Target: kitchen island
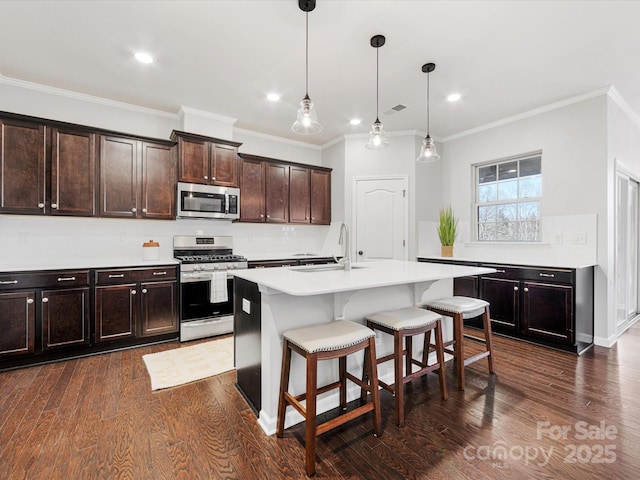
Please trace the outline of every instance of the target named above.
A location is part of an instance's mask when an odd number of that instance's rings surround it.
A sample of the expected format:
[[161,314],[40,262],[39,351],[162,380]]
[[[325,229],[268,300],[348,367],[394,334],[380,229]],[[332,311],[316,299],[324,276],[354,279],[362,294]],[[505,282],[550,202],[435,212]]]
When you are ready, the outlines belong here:
[[[493,269],[485,268],[388,260],[353,264],[349,272],[336,265],[319,265],[235,271],[235,315],[234,326],[236,334],[235,353],[238,387],[250,404],[258,413],[258,422],[268,435],[275,433],[282,352],[282,335],[286,330],[340,320],[347,320],[363,323],[366,316],[381,311],[422,304],[429,300],[452,294],[453,278],[491,273]],[[293,355],[290,390],[293,394],[305,391],[305,362],[301,357]],[[318,366],[318,385],[335,380],[337,373],[337,361],[326,361]],[[326,411],[339,405],[336,392],[319,397],[318,412]],[[348,360],[348,369],[357,375],[362,369],[362,357],[351,355]],[[376,340],[378,354],[391,350],[390,339]],[[293,410],[287,413],[286,426],[302,421],[302,417]],[[380,377],[389,380],[392,375],[392,365],[385,364],[380,366]],[[452,338],[452,326],[450,321],[444,321],[444,338]],[[348,401],[359,397],[359,390],[354,386],[348,392]]]

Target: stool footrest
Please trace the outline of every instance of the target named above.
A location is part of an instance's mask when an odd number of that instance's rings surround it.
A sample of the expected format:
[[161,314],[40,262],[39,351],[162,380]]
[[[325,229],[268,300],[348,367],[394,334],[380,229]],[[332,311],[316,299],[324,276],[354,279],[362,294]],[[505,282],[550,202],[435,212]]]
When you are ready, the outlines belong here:
[[332,419],[317,425],[316,430],[316,435],[320,435],[332,429],[358,417],[364,414],[374,410],[374,402],[369,402],[351,411],[342,414]]
[[480,343],[482,343],[486,344],[486,340],[487,339],[468,334],[463,334],[464,338],[467,339]]
[[489,356],[491,352],[487,351],[485,351],[467,358],[464,361],[464,365],[466,366],[477,361]]

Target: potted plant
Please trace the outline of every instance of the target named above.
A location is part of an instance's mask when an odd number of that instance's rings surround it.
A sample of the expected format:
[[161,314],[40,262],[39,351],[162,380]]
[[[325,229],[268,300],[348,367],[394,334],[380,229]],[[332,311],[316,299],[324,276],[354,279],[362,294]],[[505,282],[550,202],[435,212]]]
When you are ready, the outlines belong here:
[[457,227],[458,221],[454,215],[451,207],[447,207],[440,210],[439,215],[439,224],[437,230],[441,245],[441,255],[444,257],[453,257],[453,247],[457,234]]

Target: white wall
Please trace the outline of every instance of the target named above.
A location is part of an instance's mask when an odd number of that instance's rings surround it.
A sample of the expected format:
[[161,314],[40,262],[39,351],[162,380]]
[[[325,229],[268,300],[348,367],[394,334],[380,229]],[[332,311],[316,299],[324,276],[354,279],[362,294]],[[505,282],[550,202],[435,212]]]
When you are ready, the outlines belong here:
[[[607,96],[604,94],[468,135],[446,141],[442,147],[443,191],[442,204],[451,204],[460,221],[461,232],[453,254],[457,257],[486,261],[558,265],[564,262],[567,266],[597,263],[595,291],[595,334],[600,343],[606,343],[609,336],[607,309],[607,283],[610,277],[607,255],[609,246],[607,235],[608,204],[607,189]],[[542,190],[541,213],[542,244],[531,244],[473,242],[473,165],[538,150],[542,151]],[[425,255],[435,255],[439,248],[434,231],[437,217],[432,211],[418,214],[420,220],[418,253]],[[417,182],[429,182],[426,171],[418,170]],[[584,245],[577,234],[586,234]]]

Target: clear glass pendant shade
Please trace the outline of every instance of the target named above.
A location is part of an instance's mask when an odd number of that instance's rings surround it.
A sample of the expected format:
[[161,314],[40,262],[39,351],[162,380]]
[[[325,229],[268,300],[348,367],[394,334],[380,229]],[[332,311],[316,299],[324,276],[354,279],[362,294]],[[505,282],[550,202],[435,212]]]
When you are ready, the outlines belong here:
[[419,163],[426,163],[436,161],[440,159],[440,156],[437,152],[435,144],[433,140],[428,134],[423,141],[418,158],[415,160]]
[[377,117],[376,120],[372,125],[368,143],[364,146],[368,149],[376,150],[378,149],[382,149],[388,146],[389,142],[385,134],[382,124]]
[[309,135],[319,133],[323,129],[317,118],[317,114],[313,103],[307,94],[300,104],[297,114],[297,118],[291,127],[294,132],[300,134],[305,134]]

